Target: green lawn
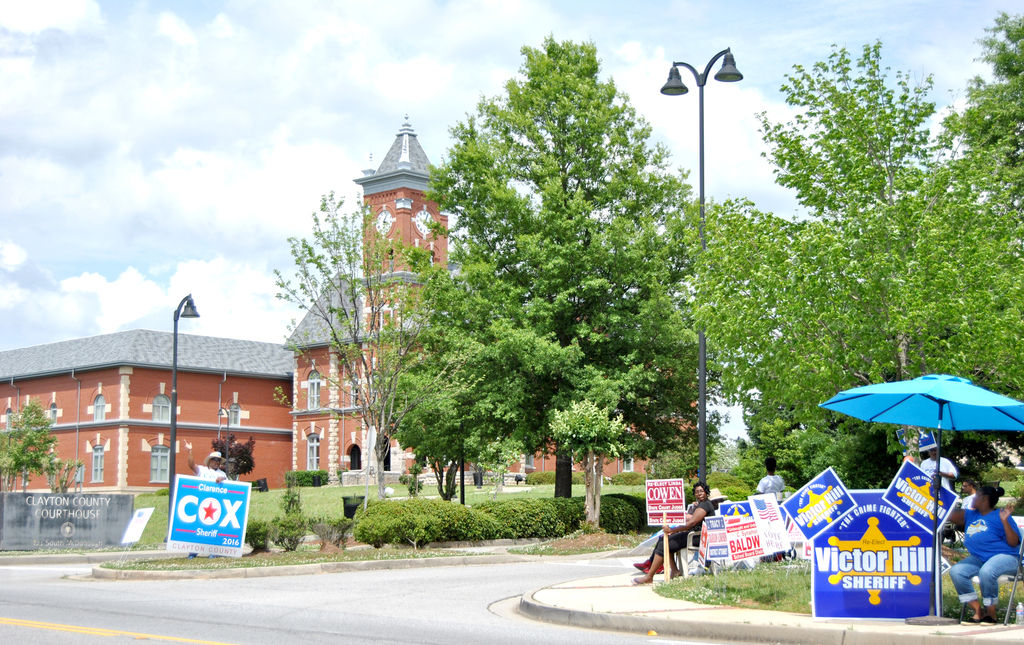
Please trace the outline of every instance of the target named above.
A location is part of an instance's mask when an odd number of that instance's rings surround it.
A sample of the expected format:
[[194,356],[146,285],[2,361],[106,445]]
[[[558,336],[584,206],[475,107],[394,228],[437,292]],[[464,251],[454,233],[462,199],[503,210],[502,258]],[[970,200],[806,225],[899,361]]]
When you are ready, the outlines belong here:
[[[343,487],[303,487],[299,489],[301,497],[303,513],[308,516],[341,516],[343,512],[342,497],[364,494],[365,486],[347,486]],[[167,512],[168,499],[167,495],[141,494],[135,497],[135,508],[154,507],[154,512],[139,542],[134,546],[136,550],[163,548],[168,519]],[[275,489],[264,493],[253,491],[251,498],[250,518],[270,520],[282,514],[280,503],[285,489]],[[498,498],[503,499],[513,497],[553,497],[554,485],[527,486],[522,484],[506,486]],[[466,504],[473,505],[492,499],[493,486],[478,489],[469,485],[466,489]],[[605,485],[602,489],[602,494],[623,493],[644,493],[644,486],[625,486]],[[420,496],[436,498],[436,488],[426,484]],[[407,495],[407,490],[404,486],[394,485],[395,497]],[[584,485],[575,485],[572,490],[573,496],[584,496]],[[376,499],[376,487],[370,486],[370,499]]]

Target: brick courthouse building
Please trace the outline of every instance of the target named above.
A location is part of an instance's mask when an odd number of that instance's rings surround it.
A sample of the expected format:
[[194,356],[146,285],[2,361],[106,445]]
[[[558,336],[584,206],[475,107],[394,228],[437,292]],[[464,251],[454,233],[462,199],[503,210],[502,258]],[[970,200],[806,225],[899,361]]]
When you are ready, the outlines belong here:
[[[327,470],[330,483],[338,482],[338,470],[345,471],[343,484],[360,482],[374,456],[357,408],[358,382],[339,372],[324,332],[308,314],[297,326],[289,341],[304,350],[296,353],[279,344],[179,334],[177,446],[169,445],[172,332],[133,330],[0,352],[0,430],[31,399],[48,408],[61,459],[80,459],[84,465],[83,490],[144,491],[167,486],[170,450],[175,450],[179,473],[186,473],[184,441],[192,441],[197,461],[209,452],[212,439],[231,431],[239,442],[253,437],[255,469],[244,480],[266,479],[271,487],[282,487],[287,470]],[[364,200],[375,214],[377,230],[408,245],[430,249],[435,263],[448,263],[447,237],[435,237],[428,228],[430,220],[448,226],[436,203],[425,198],[429,176],[428,159],[410,125],[405,122],[378,168],[355,180],[363,188]],[[394,442],[382,469],[396,475],[404,472],[414,455]],[[526,456],[511,471],[554,470],[554,457]],[[633,469],[630,461],[607,464],[605,474]],[[37,476],[26,483],[29,489],[47,490],[46,478]]]

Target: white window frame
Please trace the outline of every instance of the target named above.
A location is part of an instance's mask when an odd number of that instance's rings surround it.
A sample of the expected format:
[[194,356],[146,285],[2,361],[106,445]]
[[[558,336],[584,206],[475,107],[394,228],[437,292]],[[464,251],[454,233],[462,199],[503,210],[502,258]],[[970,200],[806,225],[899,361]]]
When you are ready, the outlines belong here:
[[168,446],[156,445],[151,448],[150,482],[157,483],[167,483],[169,480],[169,472],[170,450]]
[[320,462],[320,435],[317,433],[313,433],[307,436],[307,470],[319,470]]
[[160,423],[170,423],[171,409],[170,398],[162,394],[160,394],[153,398],[152,411],[152,421]]
[[105,398],[101,393],[94,398],[93,405],[93,421],[105,421],[106,405]]
[[633,472],[635,467],[634,460],[633,456],[624,457],[622,461],[623,472]]
[[103,482],[104,474],[105,448],[101,443],[92,448],[92,482]]
[[240,426],[241,412],[241,406],[237,403],[233,403],[229,406],[227,418],[227,423],[228,427],[236,427]]
[[308,402],[307,409],[313,410],[321,408],[321,387],[322,381],[321,376],[318,371],[314,370],[309,374],[308,381],[308,395],[307,400]]
[[52,402],[49,408],[49,417],[51,424],[55,424],[57,422],[58,410],[56,403]]

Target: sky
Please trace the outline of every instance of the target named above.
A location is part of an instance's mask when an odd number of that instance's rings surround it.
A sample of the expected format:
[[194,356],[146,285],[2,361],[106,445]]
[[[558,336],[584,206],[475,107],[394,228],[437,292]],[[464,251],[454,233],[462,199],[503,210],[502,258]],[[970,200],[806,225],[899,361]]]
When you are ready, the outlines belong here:
[[288,237],[307,235],[321,195],[334,190],[354,206],[360,197],[353,179],[379,163],[407,115],[432,163],[443,163],[451,142],[449,129],[473,113],[480,98],[497,96],[522,65],[521,46],[539,46],[545,37],[595,43],[605,77],[613,79],[695,185],[697,180],[697,92],[670,98],[659,93],[673,59],[702,69],[717,52],[730,46],[744,78],[739,84],[710,81],[705,89],[706,192],[709,198],[749,197],[760,209],[786,215],[800,212],[791,193],[774,184],[755,114],[786,122],[793,115],[779,90],[792,66],[826,59],[835,43],[857,55],[865,44],[882,41],[885,64],[920,80],[933,76],[932,100],[942,108],[962,103],[968,79],[989,73],[977,44],[1000,10],[1019,14],[1024,8],[1013,0],[885,0],[786,2],[473,1],[397,0],[386,2],[211,0],[143,1],[48,0],[41,2],[0,2],[0,341],[1,350],[136,328],[172,330],[174,309],[185,295],[192,294],[201,317],[181,321],[180,332],[280,342],[299,312],[275,298],[273,270],[291,271]]

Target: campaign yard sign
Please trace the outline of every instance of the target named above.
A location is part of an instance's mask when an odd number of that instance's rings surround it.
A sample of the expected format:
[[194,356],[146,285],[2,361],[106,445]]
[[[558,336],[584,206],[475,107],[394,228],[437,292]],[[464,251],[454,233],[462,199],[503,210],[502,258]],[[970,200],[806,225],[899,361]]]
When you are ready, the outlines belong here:
[[809,539],[837,521],[855,506],[854,500],[833,469],[829,467],[806,484],[798,491],[783,502],[782,507],[794,522],[805,538]]
[[855,508],[814,537],[812,580],[813,614],[815,618],[858,618],[895,619],[926,615],[929,611],[930,573],[933,556],[930,532],[908,519],[903,513],[886,502],[881,490],[871,491],[855,491]]
[[[911,461],[904,461],[890,485],[885,491],[884,498],[890,505],[901,511],[910,519],[929,532],[933,529],[935,514],[935,503],[931,489],[931,477]],[[942,525],[948,517],[958,499],[955,493],[940,485],[938,505],[938,525]]]
[[670,524],[680,524],[686,522],[685,483],[681,477],[674,479],[655,479],[646,481],[646,494],[647,524],[654,526],[663,524],[663,515]]
[[739,502],[724,502],[720,504],[718,511],[719,515],[727,517],[752,517],[751,507],[749,501],[741,501]]
[[789,550],[791,545],[782,511],[774,494],[753,495],[748,498],[753,516],[764,543],[766,554],[772,554]]
[[726,518],[719,516],[705,517],[702,525],[699,555],[702,566],[706,566],[708,562],[719,562],[724,563],[729,560],[729,547],[726,526]]
[[759,558],[766,555],[764,544],[755,519],[751,517],[740,517],[725,517],[730,562],[735,563],[754,558]]
[[251,486],[248,482],[227,481],[217,482],[196,477],[178,475],[176,480],[171,508],[172,512],[167,541],[167,550],[172,551],[235,557],[241,557],[248,515]]

